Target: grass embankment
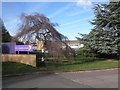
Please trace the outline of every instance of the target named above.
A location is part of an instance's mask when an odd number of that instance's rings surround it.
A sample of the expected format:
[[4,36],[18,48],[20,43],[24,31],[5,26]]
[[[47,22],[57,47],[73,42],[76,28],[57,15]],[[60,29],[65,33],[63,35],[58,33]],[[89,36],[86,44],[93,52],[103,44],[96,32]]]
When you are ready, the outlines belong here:
[[35,72],[47,72],[45,71],[50,72],[55,72],[66,71],[70,71],[85,70],[90,70],[101,69],[116,68],[118,67],[118,61],[114,60],[106,60],[104,61],[98,61],[90,62],[79,64],[63,64],[53,65],[49,65],[42,67],[36,67],[36,68],[34,67],[19,63],[11,62],[6,62],[2,63],[2,73],[3,75],[14,74],[26,73]]

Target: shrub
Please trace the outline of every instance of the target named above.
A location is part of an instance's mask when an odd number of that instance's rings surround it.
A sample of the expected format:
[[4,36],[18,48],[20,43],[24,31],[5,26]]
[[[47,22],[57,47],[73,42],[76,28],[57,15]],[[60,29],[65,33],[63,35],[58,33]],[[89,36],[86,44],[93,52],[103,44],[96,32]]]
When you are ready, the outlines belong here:
[[92,52],[89,50],[85,48],[81,48],[77,51],[77,55],[80,55],[84,57],[96,57],[97,54],[93,52]]
[[89,62],[94,61],[98,58],[97,57],[96,58],[97,54],[92,52],[87,49],[83,47],[84,48],[81,48],[77,51],[75,59],[75,60],[79,61],[78,60],[81,62]]

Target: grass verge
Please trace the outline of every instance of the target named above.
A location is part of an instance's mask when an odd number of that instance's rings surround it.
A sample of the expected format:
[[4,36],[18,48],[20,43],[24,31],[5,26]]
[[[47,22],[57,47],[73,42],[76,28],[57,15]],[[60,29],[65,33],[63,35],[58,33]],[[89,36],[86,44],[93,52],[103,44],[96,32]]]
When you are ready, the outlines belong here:
[[67,64],[69,65],[65,64],[67,65],[63,64],[53,65],[48,65],[44,67],[36,67],[36,68],[31,66],[19,63],[11,62],[6,62],[2,63],[2,73],[4,77],[4,75],[17,74],[25,73],[38,72],[57,72],[72,71],[89,70],[104,69],[117,68],[118,66],[118,61],[112,60],[106,60],[104,61],[98,61],[90,62],[79,64]]

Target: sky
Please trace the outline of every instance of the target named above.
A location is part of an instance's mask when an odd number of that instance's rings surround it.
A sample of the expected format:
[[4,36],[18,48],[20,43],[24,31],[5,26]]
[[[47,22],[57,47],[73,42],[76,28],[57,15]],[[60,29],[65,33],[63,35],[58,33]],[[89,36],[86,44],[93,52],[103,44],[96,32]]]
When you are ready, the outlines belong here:
[[[68,37],[69,40],[76,40],[76,37],[79,36],[78,33],[88,34],[93,27],[93,25],[91,25],[89,21],[93,20],[94,18],[94,12],[93,8],[96,3],[101,3],[101,2],[93,2],[89,0],[79,0],[75,2],[2,2],[2,19],[6,28],[13,37],[19,30],[19,29],[21,22],[20,17],[22,13],[25,13],[29,15],[32,14],[36,13],[35,12],[43,14],[50,19],[50,21],[54,23],[58,23],[60,25],[55,27],[57,30],[59,32],[64,35]],[[103,2],[102,3],[106,3],[107,2]]]

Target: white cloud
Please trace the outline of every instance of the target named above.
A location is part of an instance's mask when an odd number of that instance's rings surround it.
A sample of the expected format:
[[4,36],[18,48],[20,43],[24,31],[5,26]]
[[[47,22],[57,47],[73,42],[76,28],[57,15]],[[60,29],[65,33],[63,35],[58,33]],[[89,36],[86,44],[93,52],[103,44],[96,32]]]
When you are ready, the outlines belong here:
[[83,14],[83,11],[82,13],[79,9],[79,11],[74,12],[76,11],[74,11],[70,13],[67,13],[67,16],[75,16],[81,14]]
[[51,18],[58,15],[62,13],[71,7],[73,6],[70,4],[66,5],[65,7],[63,7],[57,11],[48,16],[50,18]]
[[[0,1],[5,2],[76,2],[78,0],[0,0]],[[105,2],[110,0],[91,0],[94,2]],[[110,1],[118,2],[120,0],[112,0]]]
[[74,16],[82,14],[88,13],[92,10],[90,9],[85,10],[87,9],[83,10],[72,11],[66,14],[66,16]]
[[92,1],[90,0],[78,0],[76,3],[77,6],[80,6],[84,8],[91,8],[92,6]]
[[88,20],[92,18],[94,16],[89,16],[91,17],[84,18],[77,20],[72,21],[74,22],[68,22],[64,24],[60,25],[60,27],[64,27],[76,25],[76,24],[81,22],[82,21]]

